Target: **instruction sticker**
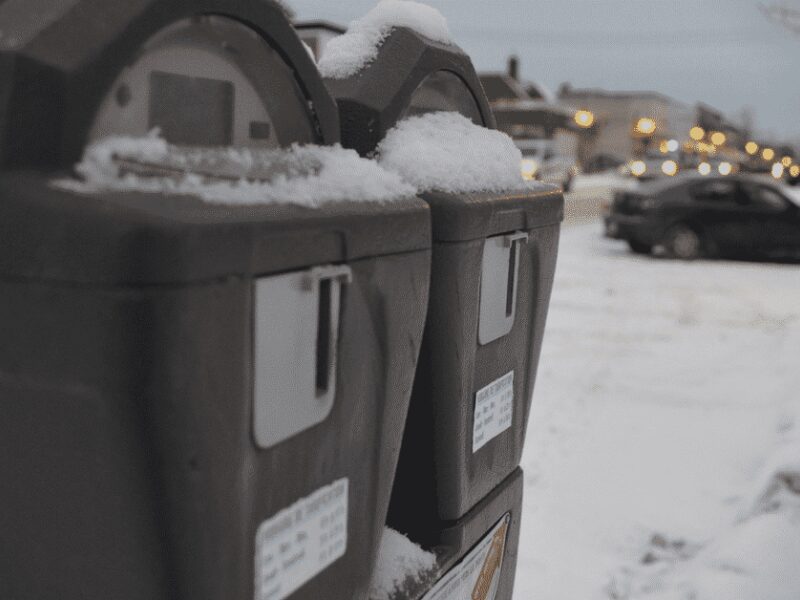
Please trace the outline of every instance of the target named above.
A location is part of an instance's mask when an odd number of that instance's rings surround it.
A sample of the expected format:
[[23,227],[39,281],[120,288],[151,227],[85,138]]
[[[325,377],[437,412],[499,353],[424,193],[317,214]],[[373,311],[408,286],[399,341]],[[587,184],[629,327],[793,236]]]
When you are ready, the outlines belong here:
[[473,433],[473,454],[512,425],[513,416],[513,388],[514,372],[512,371],[479,390],[476,394]]
[[283,600],[346,553],[347,541],[348,493],[348,478],[343,478],[296,502],[260,524],[256,536],[255,567],[255,600]]
[[422,600],[495,600],[499,585],[506,544],[507,534],[510,522],[510,514],[506,514],[501,520],[476,546],[461,562],[452,569],[424,596]]

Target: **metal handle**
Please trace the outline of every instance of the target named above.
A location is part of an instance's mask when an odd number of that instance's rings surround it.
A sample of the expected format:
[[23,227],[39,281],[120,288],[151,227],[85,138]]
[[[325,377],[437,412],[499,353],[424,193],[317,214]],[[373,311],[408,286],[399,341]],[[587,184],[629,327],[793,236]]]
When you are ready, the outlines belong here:
[[339,310],[341,294],[341,286],[352,282],[352,269],[346,265],[328,265],[313,268],[309,271],[305,284],[313,291],[315,284],[318,289],[317,337],[316,344],[316,397],[324,397],[329,390],[330,382],[335,381],[334,372],[336,365],[336,347],[338,339],[339,317]]
[[514,313],[514,305],[516,297],[516,279],[519,250],[519,245],[528,241],[529,235],[524,232],[517,232],[508,235],[504,239],[504,245],[510,249],[509,254],[509,259],[506,298],[506,317],[511,317]]

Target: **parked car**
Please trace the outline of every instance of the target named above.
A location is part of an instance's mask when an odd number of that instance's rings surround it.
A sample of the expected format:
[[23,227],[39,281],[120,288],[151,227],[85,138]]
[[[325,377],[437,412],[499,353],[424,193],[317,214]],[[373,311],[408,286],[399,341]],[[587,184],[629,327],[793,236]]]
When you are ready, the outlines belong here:
[[566,153],[560,153],[553,140],[545,139],[522,139],[514,141],[523,153],[523,175],[528,178],[558,185],[566,192],[570,191],[573,179],[578,174],[577,157]]
[[648,254],[657,246],[663,247],[667,255],[687,260],[705,256],[723,256],[749,258],[786,257],[800,258],[800,194],[797,189],[761,178],[740,176],[716,177],[687,175],[644,183],[635,190],[618,192],[605,219],[606,236],[627,241],[633,252]]

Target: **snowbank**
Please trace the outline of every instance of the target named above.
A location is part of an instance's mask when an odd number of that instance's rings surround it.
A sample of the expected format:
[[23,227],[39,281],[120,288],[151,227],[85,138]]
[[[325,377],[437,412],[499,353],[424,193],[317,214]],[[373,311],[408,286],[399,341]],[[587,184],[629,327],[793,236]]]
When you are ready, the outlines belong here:
[[376,150],[376,154],[379,164],[388,170],[396,172],[405,180],[416,186],[419,191],[440,191],[449,193],[470,192],[499,192],[521,189],[530,186],[522,178],[520,170],[522,155],[510,137],[501,132],[478,126],[458,113],[438,112],[408,118],[401,122],[387,134]]
[[615,592],[612,598],[640,600],[796,600],[800,595],[800,518],[800,442],[796,439],[800,429],[800,423],[795,423],[785,434],[775,453],[766,463],[749,498],[744,502],[745,510],[740,518],[700,548],[673,557],[647,553],[654,560],[642,560],[645,565],[660,563],[651,568],[647,567],[635,577],[628,593]]
[[384,530],[378,556],[377,564],[371,585],[370,600],[392,600],[403,593],[406,588],[420,582],[433,581],[438,574],[437,561],[435,555],[424,550],[412,542],[405,536],[387,527]]
[[386,171],[374,162],[360,157],[356,152],[339,147],[295,146],[287,150],[229,149],[185,149],[172,146],[155,134],[144,138],[113,137],[105,139],[89,146],[76,170],[83,178],[84,182],[66,181],[55,182],[57,186],[85,193],[108,191],[134,191],[194,195],[210,203],[238,205],[281,203],[313,207],[336,201],[362,201],[385,202],[415,195],[415,189],[396,174]]
[[625,191],[632,190],[638,187],[638,181],[634,178],[621,175],[615,171],[604,171],[606,172],[587,174],[579,174],[573,179],[572,184],[571,191],[595,190],[600,189],[608,189],[614,191],[620,190]]
[[452,43],[447,22],[440,12],[430,6],[409,0],[383,0],[363,17],[351,23],[346,33],[331,40],[325,47],[319,62],[319,70],[325,78],[343,79],[354,75],[377,57],[379,47],[395,27],[404,27],[412,29],[433,41],[447,44]]
[[[687,264],[632,255],[623,243],[605,239],[596,217],[587,225],[564,224],[560,241],[558,263],[522,463],[526,484],[515,599],[579,600],[684,600],[705,581],[734,575],[702,565],[729,559],[722,547],[751,538],[753,582],[766,574],[756,571],[755,557],[778,555],[799,564],[785,535],[775,533],[774,543],[783,553],[757,548],[756,529],[767,539],[781,524],[800,539],[791,509],[762,513],[759,498],[786,498],[784,487],[776,495],[763,493],[770,487],[771,472],[781,472],[779,456],[800,431],[800,370],[796,365],[800,341],[800,271],[799,266],[728,261],[699,261]],[[787,563],[775,562],[775,576],[786,577],[782,589],[800,599],[795,579],[778,573]],[[714,600],[742,600],[742,594],[732,593],[707,596]],[[766,592],[752,594],[745,600],[774,600]]]

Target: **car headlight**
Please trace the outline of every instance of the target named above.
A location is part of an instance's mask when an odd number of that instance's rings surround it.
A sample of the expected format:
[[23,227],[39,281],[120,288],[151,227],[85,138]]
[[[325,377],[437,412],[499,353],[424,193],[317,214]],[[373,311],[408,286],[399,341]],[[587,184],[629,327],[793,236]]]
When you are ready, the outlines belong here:
[[637,161],[632,161],[629,165],[630,171],[634,176],[639,177],[645,174],[647,170],[647,166],[645,162],[640,160],[635,160]]
[[673,160],[667,160],[662,163],[661,168],[663,173],[668,176],[673,176],[677,174],[679,168],[677,162]]
[[521,164],[521,172],[523,179],[527,180],[531,180],[535,178],[539,170],[539,166],[538,162],[532,159],[522,159]]

